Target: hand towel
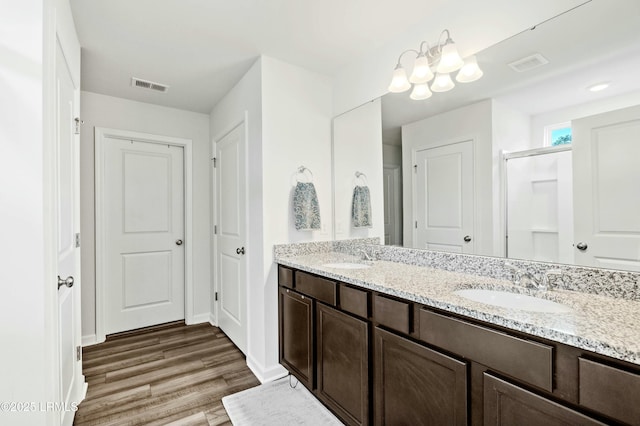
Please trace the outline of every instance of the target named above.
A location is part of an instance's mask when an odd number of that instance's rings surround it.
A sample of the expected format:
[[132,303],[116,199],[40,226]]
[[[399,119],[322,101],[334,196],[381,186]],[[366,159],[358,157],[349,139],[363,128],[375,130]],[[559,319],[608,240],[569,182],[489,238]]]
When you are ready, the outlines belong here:
[[368,186],[355,186],[353,195],[352,206],[352,217],[353,227],[372,227],[371,218],[371,209],[370,192]]
[[294,192],[293,199],[293,208],[295,220],[295,228],[298,230],[316,230],[321,228],[319,205],[317,196],[314,184],[311,182],[297,182]]

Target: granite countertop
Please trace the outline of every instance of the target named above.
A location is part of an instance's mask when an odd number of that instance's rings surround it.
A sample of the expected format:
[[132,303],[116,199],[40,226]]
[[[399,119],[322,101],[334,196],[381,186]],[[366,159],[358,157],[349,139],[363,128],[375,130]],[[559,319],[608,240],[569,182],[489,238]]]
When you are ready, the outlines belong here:
[[[511,281],[446,271],[433,268],[386,261],[364,262],[357,257],[342,253],[331,252],[297,256],[283,256],[276,259],[277,263],[382,293],[403,298],[422,304],[576,347],[640,365],[640,302],[565,290],[539,291],[516,286]],[[567,313],[542,313],[503,308],[472,301],[454,293],[454,291],[469,288],[494,289],[526,294],[554,301],[569,306],[572,310]],[[364,269],[341,269],[326,267],[322,265],[337,262],[369,263],[371,267]]]

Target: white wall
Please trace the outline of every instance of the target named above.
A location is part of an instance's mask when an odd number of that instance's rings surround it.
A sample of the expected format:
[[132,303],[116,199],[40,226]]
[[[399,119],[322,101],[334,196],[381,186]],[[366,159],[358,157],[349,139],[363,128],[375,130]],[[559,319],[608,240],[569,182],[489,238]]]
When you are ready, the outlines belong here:
[[383,165],[402,165],[402,146],[384,144],[382,145],[383,153]]
[[493,255],[493,188],[492,173],[493,167],[492,136],[492,100],[486,100],[406,125],[402,127],[403,180],[403,220],[404,226],[403,239],[405,246],[413,246],[413,177],[413,159],[417,150],[473,139],[474,145],[475,221],[474,226],[476,254]]
[[95,228],[94,134],[94,127],[103,127],[185,138],[193,140],[193,262],[194,316],[198,321],[209,320],[210,304],[210,230],[209,143],[209,115],[202,114],[117,98],[84,91],[81,94],[81,116],[84,121],[81,136],[81,224],[82,274],[83,279],[82,300],[82,331],[84,343],[90,343],[95,337]]
[[[0,235],[4,243],[0,248],[3,276],[3,296],[0,300],[0,316],[3,326],[1,334],[3,349],[0,353],[0,401],[32,401],[45,400],[50,395],[46,386],[47,365],[45,284],[54,285],[53,277],[45,277],[45,193],[43,99],[43,57],[44,53],[43,36],[44,11],[42,1],[27,0],[19,3],[2,0],[0,4],[0,26],[3,30],[3,40],[0,46],[0,148]],[[21,425],[40,424],[45,422],[45,413],[26,414],[5,412],[0,412],[0,423]]]
[[531,142],[532,148],[538,147],[542,147],[544,143],[544,127],[602,113],[633,106],[640,104],[640,90],[625,94],[606,98],[587,103],[539,114],[531,117]]
[[[441,31],[446,28],[451,31],[451,35],[463,56],[474,54],[513,35],[585,2],[585,0],[567,0],[560,2],[556,0],[540,0],[533,2],[516,2],[509,0],[496,0],[479,2],[475,0],[459,0],[434,9],[418,26],[411,28],[387,44],[357,57],[334,75],[334,114],[338,115],[370,100],[385,94],[400,53],[407,49],[416,49],[422,40],[435,44]],[[403,61],[405,67],[411,67],[411,55],[406,55]]]
[[[384,209],[381,110],[381,100],[378,98],[335,118],[333,122],[334,191],[335,209],[335,239],[379,237],[384,241]],[[372,228],[353,228],[351,219],[353,191],[356,184],[355,171],[364,172],[370,190],[372,214]]]
[[[262,293],[264,310],[262,318],[257,318],[264,344],[264,358],[260,360],[264,366],[265,376],[283,372],[278,361],[277,268],[273,260],[273,245],[279,243],[326,240],[332,239],[331,144],[332,91],[330,80],[325,76],[267,57],[262,57],[263,166],[264,274],[263,284],[256,296]],[[312,170],[320,207],[322,229],[318,231],[295,231],[292,212],[291,193],[295,180],[294,175],[301,164]]]

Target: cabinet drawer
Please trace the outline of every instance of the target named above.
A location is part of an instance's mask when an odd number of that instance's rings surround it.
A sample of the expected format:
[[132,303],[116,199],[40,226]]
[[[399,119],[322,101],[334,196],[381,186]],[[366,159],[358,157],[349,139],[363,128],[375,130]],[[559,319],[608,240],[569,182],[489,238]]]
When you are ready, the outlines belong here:
[[423,309],[420,310],[420,339],[426,342],[437,346],[501,372],[550,392],[553,390],[553,347],[508,335],[501,332],[472,324]]
[[638,400],[640,393],[640,374],[630,372],[579,357],[579,403],[583,406],[594,410],[623,422],[631,424],[640,424],[640,407]]
[[571,425],[592,426],[604,424],[558,403],[521,388],[484,372],[483,376],[484,424],[489,425],[501,425],[536,426],[540,425],[551,426],[562,426]]
[[334,306],[336,305],[337,284],[333,281],[299,271],[295,271],[295,286],[296,290],[318,300]]
[[289,288],[294,288],[293,273],[294,272],[290,269],[279,265],[278,270],[278,281],[279,285]]
[[341,285],[340,288],[340,308],[345,311],[364,318],[367,318],[369,313],[369,296],[368,292]]
[[403,333],[409,334],[410,330],[410,303],[395,300],[378,295],[374,295],[374,320],[379,324]]

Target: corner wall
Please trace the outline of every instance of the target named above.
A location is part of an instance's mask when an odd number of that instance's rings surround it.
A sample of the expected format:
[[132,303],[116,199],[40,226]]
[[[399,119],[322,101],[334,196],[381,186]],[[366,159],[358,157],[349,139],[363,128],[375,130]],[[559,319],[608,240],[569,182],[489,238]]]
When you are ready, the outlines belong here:
[[194,321],[200,322],[209,320],[210,278],[210,200],[209,186],[205,184],[209,179],[209,116],[203,114],[144,103],[83,91],[81,95],[81,117],[85,122],[82,127],[80,148],[81,178],[80,186],[81,196],[81,239],[82,261],[82,332],[84,344],[95,343],[95,306],[96,302],[95,285],[95,222],[94,127],[103,127],[185,138],[193,141],[193,265],[193,275]]
[[[332,236],[331,138],[332,102],[332,89],[330,80],[324,76],[263,55],[262,63],[263,159],[262,158],[264,240],[263,263],[263,279],[260,289],[253,295],[262,298],[262,309],[256,311],[255,326],[258,331],[254,336],[255,342],[264,348],[264,353],[253,359],[264,368],[264,378],[275,378],[274,374],[282,374],[283,370],[278,361],[277,268],[273,258],[273,245],[279,243],[330,240]],[[320,206],[322,229],[317,231],[297,231],[294,226],[291,202],[297,168],[303,165],[311,170]]]

